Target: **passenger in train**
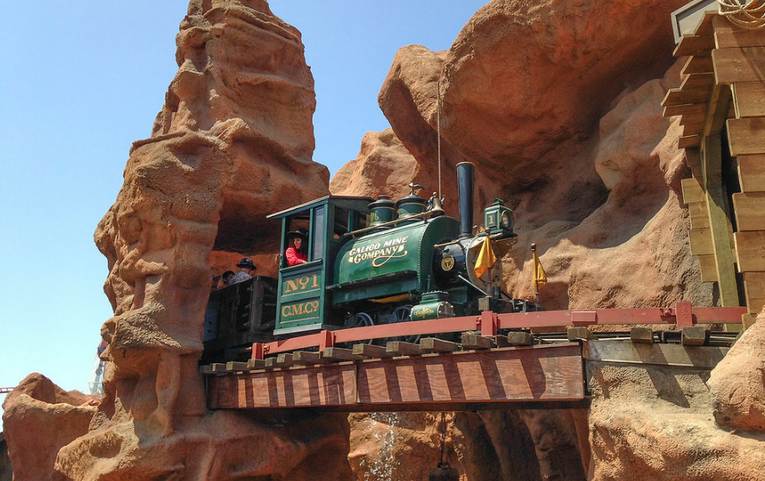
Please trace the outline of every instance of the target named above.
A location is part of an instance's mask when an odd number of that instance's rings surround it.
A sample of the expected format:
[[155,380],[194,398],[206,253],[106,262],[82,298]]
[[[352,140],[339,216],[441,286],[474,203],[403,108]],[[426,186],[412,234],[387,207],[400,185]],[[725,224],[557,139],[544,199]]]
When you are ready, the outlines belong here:
[[237,265],[241,269],[233,275],[230,279],[229,285],[235,284],[249,280],[253,277],[256,267],[250,258],[246,257],[241,259]]
[[221,289],[229,286],[233,283],[231,281],[234,275],[234,271],[226,270],[221,276],[221,280],[218,288]]
[[302,231],[299,230],[295,231],[288,232],[289,240],[289,246],[285,252],[286,261],[288,266],[293,266],[305,263],[307,262],[307,256],[305,252],[304,246],[306,234]]

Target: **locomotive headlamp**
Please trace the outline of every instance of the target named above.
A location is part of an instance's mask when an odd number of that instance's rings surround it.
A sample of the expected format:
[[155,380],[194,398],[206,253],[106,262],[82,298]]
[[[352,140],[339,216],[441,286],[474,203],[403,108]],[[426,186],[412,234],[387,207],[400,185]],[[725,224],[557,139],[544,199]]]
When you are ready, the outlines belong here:
[[493,203],[484,210],[484,224],[490,235],[501,234],[504,236],[513,236],[513,214],[511,209],[505,206],[503,201],[500,199],[496,199]]

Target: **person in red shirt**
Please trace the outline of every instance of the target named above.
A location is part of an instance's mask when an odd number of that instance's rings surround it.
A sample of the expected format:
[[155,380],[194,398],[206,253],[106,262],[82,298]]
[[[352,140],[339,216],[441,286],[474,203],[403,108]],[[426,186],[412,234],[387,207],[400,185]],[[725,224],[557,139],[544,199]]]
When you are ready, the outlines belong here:
[[285,252],[286,261],[288,266],[293,266],[305,263],[307,262],[307,256],[303,247],[305,240],[305,234],[301,231],[292,231],[290,233],[289,246]]

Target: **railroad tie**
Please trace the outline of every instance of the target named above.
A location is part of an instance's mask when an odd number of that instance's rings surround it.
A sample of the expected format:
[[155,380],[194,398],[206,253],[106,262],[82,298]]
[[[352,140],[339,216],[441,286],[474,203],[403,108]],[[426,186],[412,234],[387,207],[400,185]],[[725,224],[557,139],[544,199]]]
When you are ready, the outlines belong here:
[[681,345],[692,346],[702,346],[707,342],[709,331],[703,326],[695,326],[691,327],[682,328],[681,341]]
[[486,336],[482,336],[478,333],[474,332],[463,332],[461,336],[461,342],[463,349],[476,350],[490,349],[493,345],[493,341],[491,337]]
[[293,365],[293,358],[292,353],[279,353],[276,358],[276,366],[284,368],[289,367]]
[[320,353],[323,360],[334,362],[353,361],[360,360],[364,359],[364,356],[354,354],[352,350],[343,348],[333,347],[329,347]]
[[386,352],[391,354],[395,356],[414,356],[421,355],[422,353],[419,345],[413,343],[401,341],[390,341],[386,343]]
[[304,351],[299,351],[292,354],[292,363],[299,365],[310,365],[319,364],[323,362],[320,352]]
[[642,327],[638,326],[636,327],[632,327],[630,331],[630,340],[634,343],[645,343],[649,344],[653,343],[653,330],[649,327]]
[[420,340],[419,344],[422,353],[443,353],[456,351],[459,347],[457,343],[430,337],[432,338],[424,338]]
[[363,343],[353,345],[352,353],[363,358],[371,359],[376,358],[388,358],[393,357],[393,353],[388,353],[385,346],[381,346]]
[[248,369],[253,370],[260,370],[265,369],[266,365],[266,364],[265,360],[261,359],[250,359],[247,361],[247,365]]
[[239,372],[248,370],[248,367],[246,362],[228,361],[230,362],[226,362],[226,371],[229,372]]

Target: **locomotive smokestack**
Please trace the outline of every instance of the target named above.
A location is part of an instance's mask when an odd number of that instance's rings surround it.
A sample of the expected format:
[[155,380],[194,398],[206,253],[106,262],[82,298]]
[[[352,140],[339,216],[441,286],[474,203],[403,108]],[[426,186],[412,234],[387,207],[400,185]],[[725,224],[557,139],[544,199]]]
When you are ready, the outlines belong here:
[[460,222],[460,239],[472,236],[473,218],[473,200],[474,178],[474,165],[469,162],[462,162],[456,165],[459,200]]

